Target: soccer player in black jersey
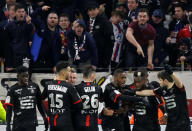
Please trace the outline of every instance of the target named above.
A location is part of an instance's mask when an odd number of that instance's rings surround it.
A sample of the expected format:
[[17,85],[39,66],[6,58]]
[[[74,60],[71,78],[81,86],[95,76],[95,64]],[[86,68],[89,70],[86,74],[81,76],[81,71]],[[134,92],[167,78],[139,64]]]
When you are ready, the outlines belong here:
[[96,73],[95,75],[95,69],[90,65],[86,65],[83,72],[83,80],[80,84],[76,86],[76,90],[77,90],[83,102],[83,109],[77,112],[75,117],[76,123],[76,131],[98,131],[98,115],[99,101],[102,101],[103,97],[102,89],[96,84],[92,82],[95,80]]
[[[147,106],[142,102],[136,102],[135,101],[133,110],[134,118],[134,123],[133,130],[131,131],[160,131],[160,126],[158,122],[158,109],[159,105],[163,105],[163,101],[162,98],[159,98],[159,99],[154,96],[148,96],[147,98],[149,102],[149,104],[151,105]],[[129,88],[135,91],[140,91],[146,89],[153,89],[155,88],[153,83],[155,83],[156,82],[150,83],[148,83],[148,78],[147,70],[143,68],[141,68],[134,72],[134,83],[129,86]],[[157,81],[156,83],[158,84]]]
[[25,67],[21,66],[17,68],[17,73],[18,83],[17,83],[9,88],[5,104],[7,105],[7,131],[11,131],[11,129],[10,124],[12,116],[12,111],[14,112],[13,125],[12,131],[36,131],[37,121],[36,106],[37,106],[44,120],[46,127],[46,131],[48,127],[47,119],[46,121],[46,116],[44,112],[44,108],[42,102],[41,93],[38,85],[32,82],[29,82],[29,78],[28,69]]
[[[126,75],[125,71],[121,70],[122,69],[118,69],[114,71],[114,81],[105,86],[104,97],[105,107],[103,111],[102,118],[102,127],[104,131],[112,131],[110,130],[117,131],[130,131],[130,128],[128,116],[127,114],[129,106],[122,107],[122,104],[125,102],[131,102],[142,101],[146,103],[145,99],[143,98],[123,94],[123,90],[125,89],[126,85]],[[107,113],[110,111],[111,111],[111,113]]]
[[80,110],[82,107],[83,106],[82,101],[79,96],[77,92],[73,86],[67,82],[65,81],[68,80],[70,73],[70,68],[67,63],[60,61],[56,66],[57,75],[56,80],[53,80],[46,83],[46,86],[43,91],[42,96],[43,99],[48,98],[48,113],[50,125],[50,131],[65,131],[63,130],[70,131],[74,131],[74,126],[72,123],[72,118],[71,114],[76,110]]
[[158,77],[160,81],[160,86],[162,86],[158,88],[153,90],[150,90],[136,91],[136,95],[149,96],[155,95],[157,97],[163,96],[164,100],[165,100],[165,104],[168,115],[166,131],[191,131],[190,124],[190,120],[188,114],[187,104],[186,95],[185,89],[183,84],[173,72],[171,69],[172,68],[168,65],[165,66],[165,71],[162,71],[158,73]]

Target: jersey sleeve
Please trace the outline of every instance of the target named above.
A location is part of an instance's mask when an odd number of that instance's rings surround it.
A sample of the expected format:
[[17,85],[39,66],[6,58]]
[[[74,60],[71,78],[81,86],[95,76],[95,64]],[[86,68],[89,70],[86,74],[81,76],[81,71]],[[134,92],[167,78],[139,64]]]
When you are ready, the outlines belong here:
[[[48,96],[48,84],[45,84],[45,86],[41,95],[41,96],[43,100],[47,98]],[[39,91],[40,91],[40,90],[39,89]]]
[[104,96],[104,95],[103,91],[101,87],[97,87],[99,88],[99,101],[102,102],[103,102]]
[[157,87],[159,88],[153,89],[153,93],[154,93],[156,97],[160,98],[163,94],[163,88],[161,87]]
[[80,103],[82,103],[82,100],[79,95],[77,91],[74,87],[70,87],[68,92],[71,98],[72,98],[72,102],[74,105]]
[[14,106],[14,95],[13,90],[9,89],[7,95],[5,103],[6,106],[10,105],[8,106]]

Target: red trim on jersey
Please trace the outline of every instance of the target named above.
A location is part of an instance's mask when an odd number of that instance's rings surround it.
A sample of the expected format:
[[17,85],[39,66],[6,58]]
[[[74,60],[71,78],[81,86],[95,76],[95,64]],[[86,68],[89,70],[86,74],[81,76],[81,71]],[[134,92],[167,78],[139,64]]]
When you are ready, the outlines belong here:
[[165,104],[165,99],[164,101],[163,97],[161,97],[162,103],[158,104],[158,107],[166,105]]
[[101,125],[102,123],[102,119],[98,118],[98,125]]
[[12,106],[13,108],[14,105],[10,103],[4,103],[5,106]]
[[136,89],[136,87],[137,86],[133,85],[129,87],[132,89]]
[[50,119],[48,115],[47,118],[46,118],[48,122],[49,125],[50,123]]
[[153,92],[156,97],[160,98],[160,96],[156,94],[154,90],[153,91]]
[[56,114],[54,118],[54,126],[58,125],[57,124],[56,118],[57,119],[58,118],[58,114]]
[[79,99],[79,100],[73,103],[74,104],[76,104],[82,101],[82,99]]
[[116,103],[117,99],[121,94],[118,94],[115,96],[114,103]]
[[86,127],[89,127],[90,125],[90,115],[87,115],[86,118]]
[[62,82],[60,80],[56,83],[60,84]]
[[87,86],[90,86],[92,84],[89,82],[87,82]]

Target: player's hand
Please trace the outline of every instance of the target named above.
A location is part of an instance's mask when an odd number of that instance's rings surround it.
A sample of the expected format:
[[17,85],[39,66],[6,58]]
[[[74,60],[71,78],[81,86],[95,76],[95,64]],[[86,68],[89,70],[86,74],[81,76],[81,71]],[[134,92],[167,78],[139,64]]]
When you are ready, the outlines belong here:
[[174,74],[173,73],[173,72],[170,65],[166,64],[164,67],[165,71],[170,75]]
[[167,120],[168,116],[165,116],[165,115],[161,117],[160,118],[159,120],[161,124],[165,124],[166,125],[167,124]]
[[114,112],[114,110],[106,108],[103,109],[103,114],[106,116],[113,116]]
[[12,126],[8,125],[7,124],[6,131],[11,131],[11,127]]
[[46,6],[46,5],[42,7],[43,12],[44,11],[48,11],[51,7],[50,6]]
[[143,50],[142,49],[140,45],[139,47],[138,45],[137,50],[138,55],[142,55],[143,59],[145,57],[144,54]]
[[142,102],[146,105],[144,106],[148,106],[149,108],[150,104],[149,101],[147,97],[143,97],[142,100]]

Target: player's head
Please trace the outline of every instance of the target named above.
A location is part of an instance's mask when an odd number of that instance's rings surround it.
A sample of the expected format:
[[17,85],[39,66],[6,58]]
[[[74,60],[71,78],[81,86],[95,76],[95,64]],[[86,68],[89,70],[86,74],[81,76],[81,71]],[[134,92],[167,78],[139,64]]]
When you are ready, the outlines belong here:
[[75,85],[77,78],[77,72],[75,68],[71,68],[71,71],[69,79],[69,83],[73,85]]
[[63,61],[61,61],[57,63],[56,68],[57,76],[62,79],[68,80],[70,75],[70,71],[71,69],[68,63]]
[[120,69],[116,69],[114,72],[114,84],[119,87],[125,87],[126,79],[126,74],[124,70]]
[[24,66],[21,66],[17,67],[16,71],[17,69],[17,77],[20,85],[28,85],[29,77],[28,68],[27,68]]
[[16,5],[15,3],[15,12],[16,20],[19,21],[24,21],[25,17],[26,14],[25,9],[23,5],[17,3]]
[[91,66],[93,65],[86,65],[83,71],[83,77],[84,79],[88,79],[92,81],[94,81],[96,76],[96,72],[94,67]]
[[169,83],[172,83],[173,81],[172,77],[165,71],[163,70],[164,71],[160,71],[157,76],[158,76],[160,85],[162,87],[167,87]]
[[137,89],[139,89],[143,87],[148,81],[148,73],[146,69],[145,68],[142,68],[138,69],[138,70],[134,72],[133,77],[134,75],[134,84],[135,84]]
[[139,10],[137,18],[139,24],[141,25],[145,25],[149,19],[149,13],[148,9],[144,8],[143,8],[139,9]]

